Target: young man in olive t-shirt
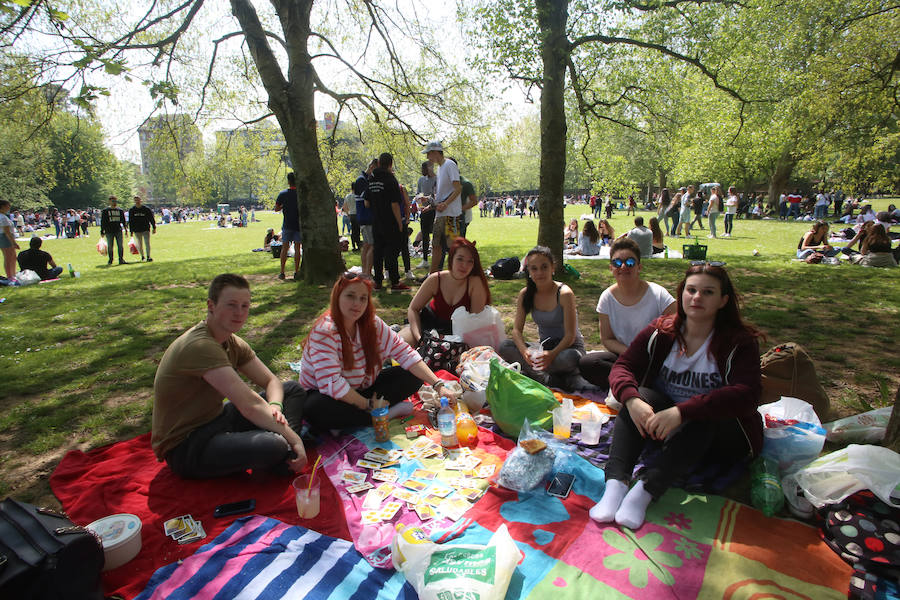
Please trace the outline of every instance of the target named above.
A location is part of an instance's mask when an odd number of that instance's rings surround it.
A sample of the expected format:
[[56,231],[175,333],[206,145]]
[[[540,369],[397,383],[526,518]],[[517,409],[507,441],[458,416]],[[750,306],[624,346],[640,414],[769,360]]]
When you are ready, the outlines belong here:
[[[170,345],[159,364],[154,383],[154,400],[151,443],[157,459],[166,461],[177,475],[194,479],[219,477],[254,469],[278,469],[283,464],[298,472],[307,462],[304,446],[297,432],[301,424],[305,391],[296,381],[281,382],[259,359],[247,343],[236,335],[249,316],[250,294],[248,281],[239,275],[224,274],[216,277],[209,286],[206,318],[183,334]],[[259,395],[245,383],[239,373],[266,390]]]

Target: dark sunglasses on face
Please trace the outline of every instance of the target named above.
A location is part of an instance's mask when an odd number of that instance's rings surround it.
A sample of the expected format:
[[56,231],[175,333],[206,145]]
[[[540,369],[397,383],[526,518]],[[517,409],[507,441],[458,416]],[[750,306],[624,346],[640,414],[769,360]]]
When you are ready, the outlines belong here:
[[720,267],[724,267],[726,263],[723,261],[712,261],[698,260],[694,260],[690,262],[690,266],[707,266]]
[[624,260],[617,258],[611,259],[610,263],[613,267],[617,268],[621,268],[623,265],[627,267],[632,267],[636,266],[637,262],[635,258],[631,257]]

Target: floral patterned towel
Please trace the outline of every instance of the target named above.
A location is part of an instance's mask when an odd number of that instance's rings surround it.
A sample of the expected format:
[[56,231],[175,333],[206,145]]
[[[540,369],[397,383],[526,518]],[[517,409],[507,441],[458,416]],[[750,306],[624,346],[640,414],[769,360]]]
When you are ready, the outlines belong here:
[[768,518],[756,510],[718,496],[693,494],[674,488],[649,508],[647,521],[637,532],[616,526],[602,526],[588,519],[588,511],[600,498],[604,487],[603,472],[578,457],[569,460],[564,468],[576,474],[574,489],[564,501],[547,495],[542,489],[524,494],[494,487],[466,515],[474,520],[456,543],[485,543],[501,523],[505,523],[525,557],[514,575],[507,598],[732,598],[767,597],[790,598],[845,598],[852,569],[827,547],[814,528],[794,521]]

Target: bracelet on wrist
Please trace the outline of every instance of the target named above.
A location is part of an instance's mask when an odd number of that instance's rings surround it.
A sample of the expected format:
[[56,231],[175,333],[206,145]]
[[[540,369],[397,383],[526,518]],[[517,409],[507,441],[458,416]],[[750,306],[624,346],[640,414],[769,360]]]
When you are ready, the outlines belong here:
[[281,411],[283,408],[283,404],[278,402],[270,402],[269,405],[272,406],[277,406]]

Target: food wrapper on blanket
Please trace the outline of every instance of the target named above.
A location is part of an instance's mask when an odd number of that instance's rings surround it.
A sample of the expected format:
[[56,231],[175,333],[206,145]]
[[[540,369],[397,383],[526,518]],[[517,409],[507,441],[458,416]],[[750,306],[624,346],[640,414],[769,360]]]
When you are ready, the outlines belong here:
[[491,538],[486,546],[466,544],[437,544],[430,541],[422,530],[414,527],[404,529],[402,525],[398,525],[398,531],[392,542],[392,560],[395,568],[403,574],[422,600],[443,600],[447,598],[478,598],[482,600],[504,600],[515,567],[522,557],[505,525],[501,525]]
[[557,452],[549,444],[549,440],[542,439],[542,435],[532,429],[529,421],[525,419],[519,438],[519,444],[513,451],[509,453],[501,469],[497,482],[504,487],[520,492],[526,492],[539,486],[548,476],[553,468]]

